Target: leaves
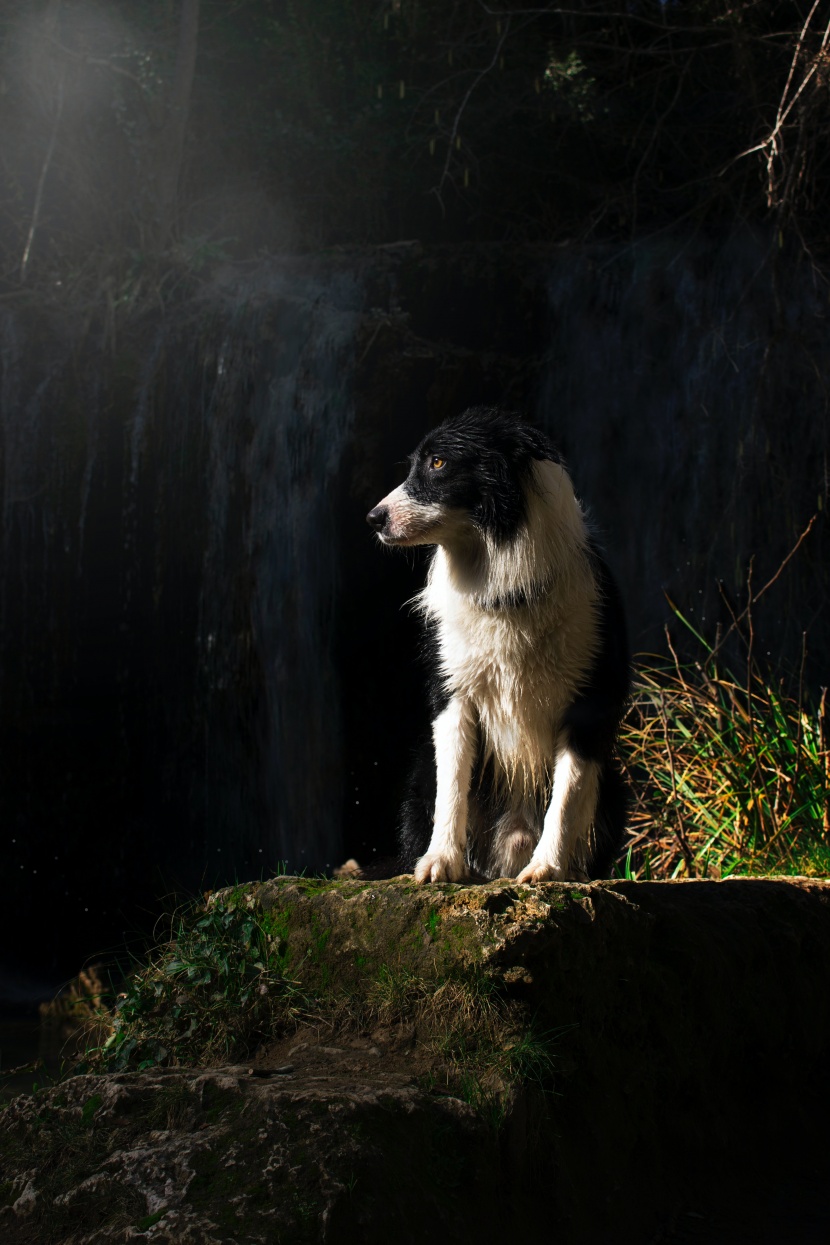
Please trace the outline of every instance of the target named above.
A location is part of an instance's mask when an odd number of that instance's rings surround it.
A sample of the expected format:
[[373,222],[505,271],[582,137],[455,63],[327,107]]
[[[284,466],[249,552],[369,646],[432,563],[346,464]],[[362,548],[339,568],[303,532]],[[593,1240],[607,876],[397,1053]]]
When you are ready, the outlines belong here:
[[285,951],[274,935],[274,918],[240,902],[232,894],[180,915],[174,940],[161,949],[148,966],[134,975],[116,1006],[113,1031],[98,1056],[116,1069],[181,1062],[193,1056],[201,1062],[244,1055],[250,1047],[295,1012],[298,1000],[297,985],[285,976]]

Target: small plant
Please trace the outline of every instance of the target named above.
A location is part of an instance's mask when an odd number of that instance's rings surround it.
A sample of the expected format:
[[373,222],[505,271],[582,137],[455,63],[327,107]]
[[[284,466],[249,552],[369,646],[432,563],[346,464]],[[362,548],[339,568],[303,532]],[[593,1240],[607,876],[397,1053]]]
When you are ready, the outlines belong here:
[[622,747],[637,800],[630,821],[630,839],[619,872],[627,877],[726,876],[731,873],[800,873],[814,875],[830,873],[830,760],[826,688],[816,709],[807,707],[800,678],[797,696],[763,671],[753,656],[750,618],[746,673],[742,678],[718,664],[723,641],[710,645],[675,608],[675,615],[699,644],[699,658],[682,665],[669,639],[670,661],[643,663],[636,673],[634,701],[623,730]]
[[111,1033],[97,1055],[110,1068],[147,1067],[155,1064],[193,1062],[204,1065],[246,1056],[256,1044],[302,1014],[303,1000],[296,984],[285,975],[284,933],[277,914],[265,913],[246,896],[231,894],[181,914],[172,940],[146,966],[132,977],[116,1003]]
[[383,963],[378,970],[375,979],[370,985],[367,993],[366,1006],[369,1015],[384,1023],[394,1023],[419,1007],[435,987],[418,977],[409,969],[405,967],[400,968]]
[[[368,984],[361,1000],[352,997],[350,1023],[368,1031],[379,1024],[411,1023],[419,1046],[430,1053],[435,1064],[423,1082],[432,1088],[439,1083],[494,1120],[500,1120],[511,1092],[521,1084],[534,1083],[546,1093],[552,1088],[554,1070],[553,1035],[539,1032],[524,1006],[504,994],[495,980],[478,966],[459,966],[445,975],[422,977],[405,964],[382,964]],[[430,912],[428,923],[437,929],[438,913]]]

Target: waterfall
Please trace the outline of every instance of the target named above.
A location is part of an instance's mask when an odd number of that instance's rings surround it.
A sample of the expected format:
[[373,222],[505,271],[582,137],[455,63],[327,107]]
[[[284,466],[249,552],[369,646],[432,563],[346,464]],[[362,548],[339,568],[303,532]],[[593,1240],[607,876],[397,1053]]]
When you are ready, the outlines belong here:
[[195,891],[285,867],[313,871],[338,863],[342,837],[343,747],[334,632],[340,588],[341,530],[331,501],[352,424],[351,366],[363,299],[360,266],[286,265],[261,271],[243,287],[221,285],[183,314],[146,318],[114,347],[91,323],[68,330],[58,316],[5,312],[0,323],[0,418],[3,564],[0,573],[0,708],[4,740],[0,800],[8,860],[24,909],[46,888],[70,924],[120,934],[166,890]]
[[[252,306],[223,331],[203,383],[202,421],[209,485],[209,520],[199,601],[198,640],[207,701],[233,694],[253,659],[262,680],[256,738],[250,741],[260,754],[256,778],[261,824],[245,827],[245,808],[231,806],[228,819],[247,840],[250,862],[285,860],[291,869],[319,869],[339,863],[342,784],[340,696],[333,658],[335,612],[340,588],[340,535],[331,497],[351,431],[353,411],[350,384],[353,345],[361,307],[360,281],[348,276],[322,279],[275,274]],[[205,720],[205,814],[209,809],[211,773],[227,778],[225,724],[213,735],[213,714],[208,710]],[[244,512],[234,517],[240,493],[245,497]]]

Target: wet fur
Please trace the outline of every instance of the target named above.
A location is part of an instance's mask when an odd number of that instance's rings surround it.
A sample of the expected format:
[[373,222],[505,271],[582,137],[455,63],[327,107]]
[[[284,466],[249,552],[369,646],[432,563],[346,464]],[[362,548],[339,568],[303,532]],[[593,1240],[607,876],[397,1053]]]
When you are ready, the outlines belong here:
[[396,546],[435,545],[425,588],[415,601],[425,620],[431,691],[432,733],[415,762],[402,812],[401,865],[422,881],[458,880],[471,874],[535,881],[604,875],[619,850],[625,826],[626,791],[613,750],[628,692],[629,669],[623,612],[618,592],[594,542],[565,467],[552,444],[537,429],[495,408],[473,408],[430,432],[412,456],[410,474],[367,517],[383,543]]

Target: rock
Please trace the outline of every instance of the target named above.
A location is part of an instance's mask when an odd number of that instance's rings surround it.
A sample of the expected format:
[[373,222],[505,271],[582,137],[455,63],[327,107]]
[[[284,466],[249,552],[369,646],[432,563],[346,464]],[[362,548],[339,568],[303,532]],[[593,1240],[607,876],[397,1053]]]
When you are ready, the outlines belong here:
[[460,1241],[469,1229],[484,1233],[503,1216],[498,1199],[498,1147],[493,1133],[472,1107],[453,1098],[433,1097],[410,1084],[373,1084],[370,1078],[332,1086],[325,1077],[254,1079],[244,1069],[231,1067],[203,1072],[191,1070],[79,1076],[48,1092],[15,1100],[3,1120],[4,1143],[36,1151],[39,1169],[13,1203],[0,1210],[0,1237],[6,1245],[57,1242],[74,1245],[140,1240],[201,1245],[229,1242],[386,1242],[395,1238],[424,1241],[435,1228]]
[[830,882],[766,879],[713,882],[415,886],[409,878],[380,882],[279,878],[211,896],[210,904],[249,907],[269,933],[271,954],[306,1000],[306,1018],[275,1030],[246,1061],[220,1068],[173,1067],[81,1075],[11,1105],[0,1120],[0,1240],[11,1245],[88,1245],[144,1239],[167,1242],[425,1242],[437,1233],[456,1242],[489,1245],[519,1233],[562,1243],[648,1242],[681,1212],[699,1214],[754,1178],[826,1154],[827,1067],[830,1054]]

